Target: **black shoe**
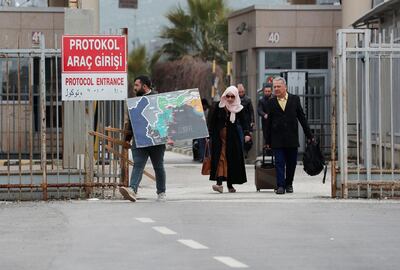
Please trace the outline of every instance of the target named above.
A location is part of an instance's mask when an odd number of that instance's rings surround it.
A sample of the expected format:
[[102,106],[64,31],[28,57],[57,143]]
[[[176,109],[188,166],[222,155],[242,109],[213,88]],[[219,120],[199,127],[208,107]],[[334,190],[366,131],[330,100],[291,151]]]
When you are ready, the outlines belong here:
[[291,185],[286,187],[286,192],[289,193],[293,193],[293,186]]
[[285,194],[285,189],[282,187],[278,187],[277,191],[276,189],[276,194]]

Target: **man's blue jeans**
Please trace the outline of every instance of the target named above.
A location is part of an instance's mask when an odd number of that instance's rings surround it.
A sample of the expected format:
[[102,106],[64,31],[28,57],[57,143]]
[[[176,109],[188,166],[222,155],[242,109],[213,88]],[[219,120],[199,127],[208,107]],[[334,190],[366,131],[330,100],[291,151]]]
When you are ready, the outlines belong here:
[[285,188],[293,185],[293,181],[296,167],[297,163],[297,156],[298,148],[278,148],[273,150],[275,161],[276,172],[277,182],[277,187],[281,187]]
[[166,147],[165,145],[156,145],[158,146],[153,146],[141,148],[136,148],[132,147],[132,154],[134,163],[131,176],[130,183],[130,187],[137,193],[138,188],[141,181],[144,169],[148,159],[150,157],[155,173],[156,181],[157,195],[166,191],[166,176],[164,166],[164,155]]

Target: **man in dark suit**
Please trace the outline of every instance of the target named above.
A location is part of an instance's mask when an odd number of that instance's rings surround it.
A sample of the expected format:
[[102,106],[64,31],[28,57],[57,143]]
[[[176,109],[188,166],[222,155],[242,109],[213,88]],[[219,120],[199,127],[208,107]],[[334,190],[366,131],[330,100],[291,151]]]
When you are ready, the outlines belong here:
[[268,83],[266,83],[265,85],[264,83],[262,90],[264,95],[258,102],[257,110],[258,114],[261,118],[262,122],[262,128],[264,140],[264,144],[265,144],[266,136],[266,123],[268,115],[267,114],[267,105],[268,101],[272,98],[272,84]]
[[297,149],[299,146],[298,121],[299,121],[308,140],[314,140],[302,109],[299,96],[288,93],[285,79],[281,77],[276,77],[273,81],[274,97],[268,101],[267,107],[266,136],[266,148],[272,148],[274,154],[277,178],[277,194],[293,193],[293,182],[297,161]]
[[241,83],[240,82],[237,86],[239,94],[240,100],[241,100],[241,104],[243,107],[245,119],[248,123],[252,131],[255,122],[254,117],[254,111],[251,99],[246,94],[246,92],[243,84]]
[[[253,129],[255,124],[254,111],[251,99],[246,94],[246,92],[243,84],[239,83],[237,86],[239,95],[241,102],[242,107],[243,105],[244,118],[246,122],[250,127],[250,132],[253,132]],[[245,142],[243,138],[244,153],[246,160],[249,151],[251,148],[253,144],[253,140],[246,141]]]

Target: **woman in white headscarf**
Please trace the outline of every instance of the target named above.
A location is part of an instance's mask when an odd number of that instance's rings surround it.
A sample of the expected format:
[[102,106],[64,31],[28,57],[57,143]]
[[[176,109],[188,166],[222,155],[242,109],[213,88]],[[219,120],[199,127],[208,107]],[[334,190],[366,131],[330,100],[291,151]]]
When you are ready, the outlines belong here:
[[246,141],[250,140],[250,128],[244,118],[243,111],[243,107],[240,103],[240,98],[238,93],[238,89],[234,86],[229,86],[224,92],[219,103],[217,103],[210,117],[209,127],[211,142],[211,167],[210,180],[218,182],[211,187],[215,191],[222,193],[223,189],[222,182],[227,181],[228,192],[237,192],[232,184],[244,184],[247,180],[243,152],[243,133]]

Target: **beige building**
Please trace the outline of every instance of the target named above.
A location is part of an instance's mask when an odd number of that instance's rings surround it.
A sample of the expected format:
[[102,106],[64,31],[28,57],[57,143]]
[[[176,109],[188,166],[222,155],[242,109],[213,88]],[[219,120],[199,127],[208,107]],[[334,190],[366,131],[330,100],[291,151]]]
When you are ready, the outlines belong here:
[[[232,55],[233,61],[233,77],[234,83],[242,82],[247,88],[248,94],[252,99],[255,108],[259,97],[258,91],[269,77],[278,75],[286,71],[297,71],[306,72],[308,87],[296,91],[302,98],[307,115],[315,134],[320,135],[322,140],[328,132],[330,119],[329,112],[331,86],[333,82],[333,75],[332,66],[335,54],[336,32],[342,25],[342,7],[338,5],[287,5],[283,6],[252,6],[235,12],[230,15],[228,20],[229,38],[229,51]],[[261,149],[262,140],[260,137],[262,132],[257,132],[255,149]],[[324,142],[328,145],[329,139]],[[258,153],[253,152],[253,157]],[[258,121],[258,131],[260,126]]]
[[[16,54],[5,54],[0,60],[0,159],[4,158],[3,154],[9,151],[12,157],[14,153],[22,152],[23,157],[27,156],[30,143],[30,130],[32,130],[33,144],[33,151],[34,155],[39,153],[39,142],[40,118],[38,102],[39,67],[40,57],[29,58],[26,54],[20,57]],[[0,50],[15,49],[26,50],[39,47],[39,39],[41,34],[45,35],[45,47],[53,49],[60,46],[61,37],[64,32],[64,8],[59,5],[47,7],[0,7]],[[55,90],[49,95],[47,105],[53,121],[47,123],[49,129],[55,128],[55,116],[50,110],[50,105],[54,111]],[[55,72],[48,72],[46,76],[48,88],[55,89]],[[49,70],[56,65],[54,57],[46,59],[46,66]],[[55,145],[55,136],[48,140],[48,145]],[[34,100],[33,106],[28,100]]]
[[[38,34],[42,33],[47,37],[53,37],[58,36],[58,45],[60,44],[61,36],[64,30],[64,8],[59,7],[39,8],[0,8],[0,48],[5,49],[29,48],[38,47]],[[55,38],[46,38],[46,48],[54,48],[55,44]]]

